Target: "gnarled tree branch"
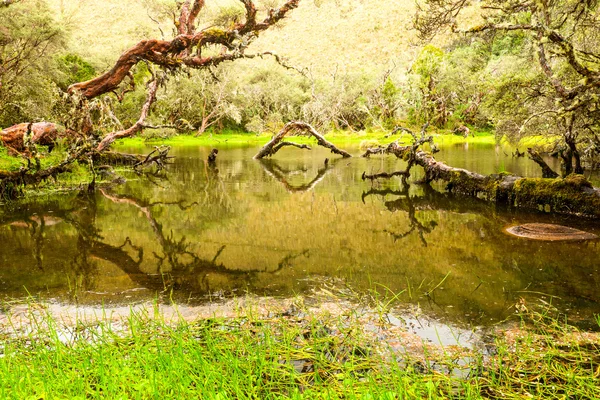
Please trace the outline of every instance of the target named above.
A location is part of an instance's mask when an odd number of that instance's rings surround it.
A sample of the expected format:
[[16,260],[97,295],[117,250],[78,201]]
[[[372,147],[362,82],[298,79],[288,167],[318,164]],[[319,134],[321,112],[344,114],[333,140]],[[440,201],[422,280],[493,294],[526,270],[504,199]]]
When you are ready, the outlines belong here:
[[[195,19],[203,6],[204,1],[195,1],[190,10],[190,2],[186,1],[181,9],[178,25],[178,36],[170,40],[143,40],[123,53],[112,68],[102,75],[91,80],[74,84],[69,87],[69,93],[79,93],[84,99],[90,99],[115,90],[122,82],[133,67],[139,62],[144,60],[165,68],[176,69],[184,65],[194,68],[201,68],[216,65],[224,61],[232,60],[240,57],[239,53],[243,53],[244,47],[235,44],[252,41],[260,32],[269,28],[285,17],[288,12],[297,7],[300,0],[289,0],[281,7],[276,10],[270,10],[267,17],[261,22],[256,22],[256,8],[251,0],[240,0],[246,9],[246,21],[236,24],[232,28],[227,30],[214,27],[195,32],[193,27]],[[210,44],[219,44],[228,49],[230,53],[212,57],[203,57],[198,54],[192,56],[192,48],[201,48]]]
[[306,132],[317,140],[318,145],[325,147],[331,150],[332,153],[340,155],[345,158],[352,157],[349,153],[336,147],[336,146],[329,142],[321,135],[309,124],[302,122],[297,121],[293,122],[290,122],[284,126],[280,132],[271,139],[254,157],[254,159],[261,159],[265,157],[271,156],[277,152],[282,146],[278,146],[284,137],[290,133],[299,132]]

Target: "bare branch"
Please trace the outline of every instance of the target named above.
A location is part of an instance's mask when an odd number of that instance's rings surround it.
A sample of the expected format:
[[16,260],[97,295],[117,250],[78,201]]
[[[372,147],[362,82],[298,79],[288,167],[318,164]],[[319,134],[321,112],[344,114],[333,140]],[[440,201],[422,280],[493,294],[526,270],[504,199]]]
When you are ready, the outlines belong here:
[[165,78],[164,76],[158,76],[153,78],[148,84],[148,92],[146,101],[143,106],[138,121],[129,128],[111,133],[105,136],[97,147],[96,150],[100,152],[108,148],[114,141],[118,139],[132,136],[144,129],[144,123],[150,111],[152,105],[156,99],[156,93],[159,86]]
[[275,153],[283,147],[286,146],[291,146],[296,147],[302,149],[306,149],[311,150],[311,147],[305,144],[293,143],[295,142],[282,141],[273,148],[272,153],[273,154]]
[[362,180],[369,180],[373,181],[379,179],[389,179],[396,176],[401,176],[405,179],[409,178],[410,176],[410,172],[408,168],[406,170],[402,171],[397,171],[389,173],[385,172],[378,173],[374,174],[367,174],[364,171],[361,177]]
[[344,159],[352,156],[347,152],[338,148],[329,142],[310,125],[306,123],[298,121],[294,122],[290,122],[284,126],[280,132],[271,139],[254,157],[254,159],[260,159],[265,157],[272,156],[275,152],[281,148],[281,146],[277,147],[277,146],[285,136],[295,131],[308,132],[308,135],[314,137],[319,145],[330,149],[332,153],[341,155]]

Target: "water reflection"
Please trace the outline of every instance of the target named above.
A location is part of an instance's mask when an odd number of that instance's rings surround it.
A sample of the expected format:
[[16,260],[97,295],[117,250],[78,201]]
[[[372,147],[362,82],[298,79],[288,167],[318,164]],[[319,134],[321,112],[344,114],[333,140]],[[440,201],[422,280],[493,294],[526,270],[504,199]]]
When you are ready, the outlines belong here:
[[[315,277],[339,277],[358,290],[383,289],[401,293],[406,302],[420,303],[434,313],[456,321],[484,324],[505,318],[519,297],[546,299],[576,317],[586,318],[598,310],[600,286],[597,242],[555,243],[533,242],[505,235],[505,225],[530,222],[552,222],[600,233],[597,223],[498,209],[482,201],[454,197],[429,186],[403,185],[398,181],[368,183],[361,181],[361,172],[402,169],[404,162],[390,158],[324,160],[331,155],[325,151],[299,152],[282,150],[278,159],[259,162],[251,159],[257,148],[221,148],[214,167],[205,162],[211,148],[174,148],[177,158],[166,175],[138,177],[128,175],[126,184],[97,190],[93,195],[72,193],[30,200],[0,209],[0,296],[5,299],[30,294],[82,303],[121,303],[160,297],[199,304],[212,297],[244,292],[271,295],[287,295],[304,292],[312,287]],[[479,160],[475,170],[484,173],[494,172],[495,148],[470,149],[471,160]],[[458,165],[463,150],[442,148],[443,159]]]
[[322,167],[318,169],[315,177],[309,183],[295,184],[291,184],[288,180],[289,176],[297,175],[299,173],[307,173],[307,168],[302,168],[298,170],[292,170],[284,168],[276,161],[272,159],[259,159],[258,161],[266,173],[282,184],[287,191],[291,193],[310,191],[323,180],[328,171],[332,170],[334,163],[341,159],[337,159],[330,164],[329,159],[326,158]]
[[[384,197],[389,195],[398,196],[398,198],[384,203],[387,209],[393,212],[399,210],[405,211],[410,222],[409,229],[401,233],[395,233],[386,229],[382,231],[387,233],[393,238],[395,242],[406,237],[414,232],[417,233],[424,247],[427,247],[427,242],[424,235],[431,233],[434,228],[438,225],[436,221],[421,222],[417,217],[416,210],[413,197],[410,196],[409,191],[410,185],[403,179],[401,189],[402,190],[380,189],[371,188],[369,191],[363,192],[362,196],[363,204],[368,196],[377,195]],[[427,191],[436,192],[430,186],[424,185]]]

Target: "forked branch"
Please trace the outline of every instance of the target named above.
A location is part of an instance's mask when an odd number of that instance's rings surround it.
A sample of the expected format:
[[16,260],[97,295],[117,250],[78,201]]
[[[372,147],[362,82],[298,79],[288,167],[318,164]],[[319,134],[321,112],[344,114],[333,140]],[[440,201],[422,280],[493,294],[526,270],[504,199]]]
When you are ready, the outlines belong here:
[[[319,145],[329,149],[332,153],[340,155],[345,158],[352,157],[349,153],[343,150],[339,149],[334,145],[328,141],[321,135],[309,124],[303,122],[296,121],[290,122],[283,127],[280,132],[271,139],[254,157],[254,159],[260,159],[274,155],[279,150],[291,142],[282,142],[286,144],[281,145],[282,140],[287,135],[302,132],[306,132],[309,137],[314,137]],[[307,145],[293,145],[295,146],[310,149]]]

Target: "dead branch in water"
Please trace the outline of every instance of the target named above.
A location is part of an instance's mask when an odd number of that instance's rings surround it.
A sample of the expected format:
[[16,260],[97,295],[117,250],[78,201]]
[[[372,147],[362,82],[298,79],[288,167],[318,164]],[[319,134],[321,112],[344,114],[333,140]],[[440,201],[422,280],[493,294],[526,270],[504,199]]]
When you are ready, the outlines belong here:
[[254,159],[260,159],[274,155],[280,149],[285,146],[292,146],[311,149],[307,145],[301,145],[291,144],[291,142],[281,142],[286,135],[301,132],[307,132],[309,137],[314,137],[317,141],[318,145],[322,146],[331,150],[332,153],[340,155],[345,158],[352,157],[349,153],[336,147],[336,146],[329,142],[321,135],[309,124],[302,122],[297,121],[293,122],[290,122],[283,127],[280,132],[271,139],[254,157]]
[[540,209],[557,213],[572,214],[594,217],[600,217],[600,189],[595,188],[581,175],[571,175],[563,179],[525,178],[507,173],[484,175],[464,169],[452,167],[435,159],[431,154],[419,148],[424,140],[418,139],[413,145],[401,146],[394,142],[389,145],[367,150],[362,157],[368,157],[373,154],[392,154],[408,163],[406,170],[397,172],[376,174],[370,176],[364,173],[365,179],[388,179],[394,176],[402,176],[404,180],[410,175],[410,171],[416,164],[425,170],[424,184],[434,181],[443,181],[447,183],[446,188],[451,193],[478,198],[498,204],[503,204],[513,207],[533,209]]
[[528,148],[527,151],[529,153],[530,159],[539,165],[542,169],[542,176],[545,178],[556,178],[560,175],[553,170],[549,166],[543,159],[539,153],[531,148]]
[[175,158],[174,156],[170,156],[168,155],[171,148],[170,146],[155,146],[154,150],[147,155],[144,159],[135,164],[133,168],[138,169],[155,164],[160,172],[169,162],[169,160]]

